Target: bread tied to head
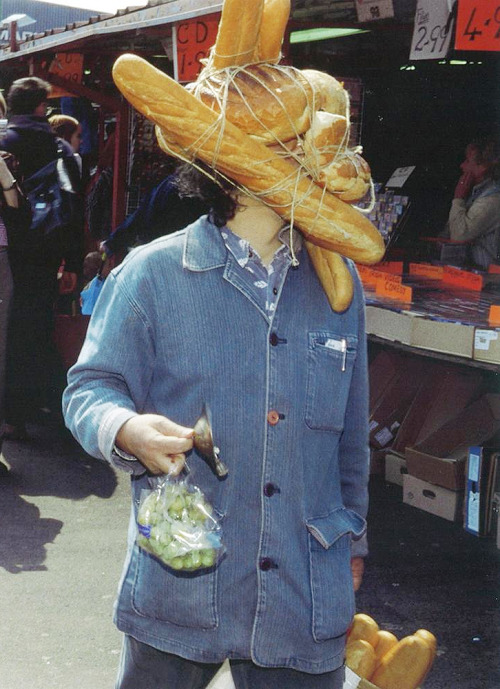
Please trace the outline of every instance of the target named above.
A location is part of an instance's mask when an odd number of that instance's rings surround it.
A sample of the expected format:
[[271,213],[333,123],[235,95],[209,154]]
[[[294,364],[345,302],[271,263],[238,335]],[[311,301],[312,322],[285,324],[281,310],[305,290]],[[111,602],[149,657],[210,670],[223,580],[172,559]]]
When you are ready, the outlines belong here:
[[[306,237],[309,253],[333,308],[338,311],[345,310],[352,299],[352,282],[349,270],[337,253],[361,263],[371,264],[381,259],[385,246],[378,231],[354,206],[344,202],[363,197],[370,182],[369,168],[358,153],[348,150],[349,106],[347,94],[337,79],[313,70],[302,71],[276,63],[276,33],[269,31],[271,7],[275,9],[273,17],[280,27],[280,45],[289,10],[289,0],[252,0],[253,23],[261,22],[259,32],[243,36],[248,0],[225,0],[217,40],[207,64],[195,83],[185,88],[137,56],[123,54],[112,67],[115,83],[131,104],[156,124],[159,145],[169,154],[193,162],[198,159],[236,183],[242,190],[263,201],[284,218],[298,227]],[[253,59],[262,58],[264,62],[245,64],[252,46]],[[325,121],[330,134],[325,134]]]

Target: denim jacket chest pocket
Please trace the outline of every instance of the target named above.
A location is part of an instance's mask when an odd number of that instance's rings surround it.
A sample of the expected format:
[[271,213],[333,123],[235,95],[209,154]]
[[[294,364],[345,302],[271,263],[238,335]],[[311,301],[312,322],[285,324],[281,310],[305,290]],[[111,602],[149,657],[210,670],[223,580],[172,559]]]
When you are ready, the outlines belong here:
[[311,331],[308,336],[306,400],[305,407],[305,422],[311,429],[341,432],[344,426],[344,419],[358,343],[358,338],[354,335],[338,334],[334,332],[320,331]]

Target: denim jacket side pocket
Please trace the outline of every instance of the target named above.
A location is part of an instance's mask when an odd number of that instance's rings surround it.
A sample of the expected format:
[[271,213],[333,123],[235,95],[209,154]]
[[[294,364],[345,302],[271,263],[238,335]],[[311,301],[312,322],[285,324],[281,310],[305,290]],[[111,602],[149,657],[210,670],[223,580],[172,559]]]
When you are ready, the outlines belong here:
[[[190,572],[178,572],[169,568],[151,555],[134,544],[130,569],[132,578],[131,604],[136,613],[152,620],[171,623],[181,627],[197,629],[216,629],[219,623],[219,613],[217,600],[218,588],[218,567]],[[141,490],[151,488],[147,474],[133,479],[133,489],[135,508],[138,508]]]
[[334,638],[346,633],[355,611],[355,602],[350,563],[351,559],[351,541],[361,538],[366,528],[366,522],[361,516],[341,506],[323,517],[306,519],[306,526],[309,532],[310,579],[312,602],[312,632],[314,640],[319,642]]
[[307,370],[307,381],[305,411],[305,421],[308,427],[314,430],[321,430],[341,432],[344,426],[344,419],[349,393],[354,364],[356,357],[358,340],[356,336],[323,331],[315,331],[308,334]]

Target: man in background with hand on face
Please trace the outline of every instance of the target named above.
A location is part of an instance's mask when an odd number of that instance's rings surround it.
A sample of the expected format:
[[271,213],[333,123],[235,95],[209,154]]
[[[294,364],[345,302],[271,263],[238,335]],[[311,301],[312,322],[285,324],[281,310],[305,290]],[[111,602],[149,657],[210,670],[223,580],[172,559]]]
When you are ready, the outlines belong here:
[[489,137],[473,141],[466,147],[465,158],[461,165],[462,174],[456,186],[446,229],[447,233],[452,240],[468,243],[464,250],[464,265],[482,270],[488,270],[489,265],[498,261],[500,254],[500,175],[499,147],[495,139]]

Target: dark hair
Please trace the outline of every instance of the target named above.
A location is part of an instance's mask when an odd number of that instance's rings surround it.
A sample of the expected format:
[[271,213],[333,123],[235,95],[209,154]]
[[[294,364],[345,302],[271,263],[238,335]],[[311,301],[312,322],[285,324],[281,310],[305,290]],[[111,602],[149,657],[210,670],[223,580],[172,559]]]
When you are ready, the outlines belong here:
[[481,136],[471,141],[470,145],[476,149],[478,156],[478,163],[485,165],[488,169],[489,175],[492,179],[496,180],[500,179],[500,146],[497,138],[493,136]]
[[15,115],[32,114],[40,104],[47,100],[51,87],[49,83],[37,77],[25,77],[17,80],[13,82],[9,90],[7,98],[10,113]]
[[209,214],[212,222],[219,227],[223,227],[227,222],[234,217],[239,205],[237,200],[238,190],[232,182],[224,178],[200,161],[195,161],[200,170],[188,163],[180,163],[175,173],[177,189],[181,197],[195,198],[200,200],[211,209]]

